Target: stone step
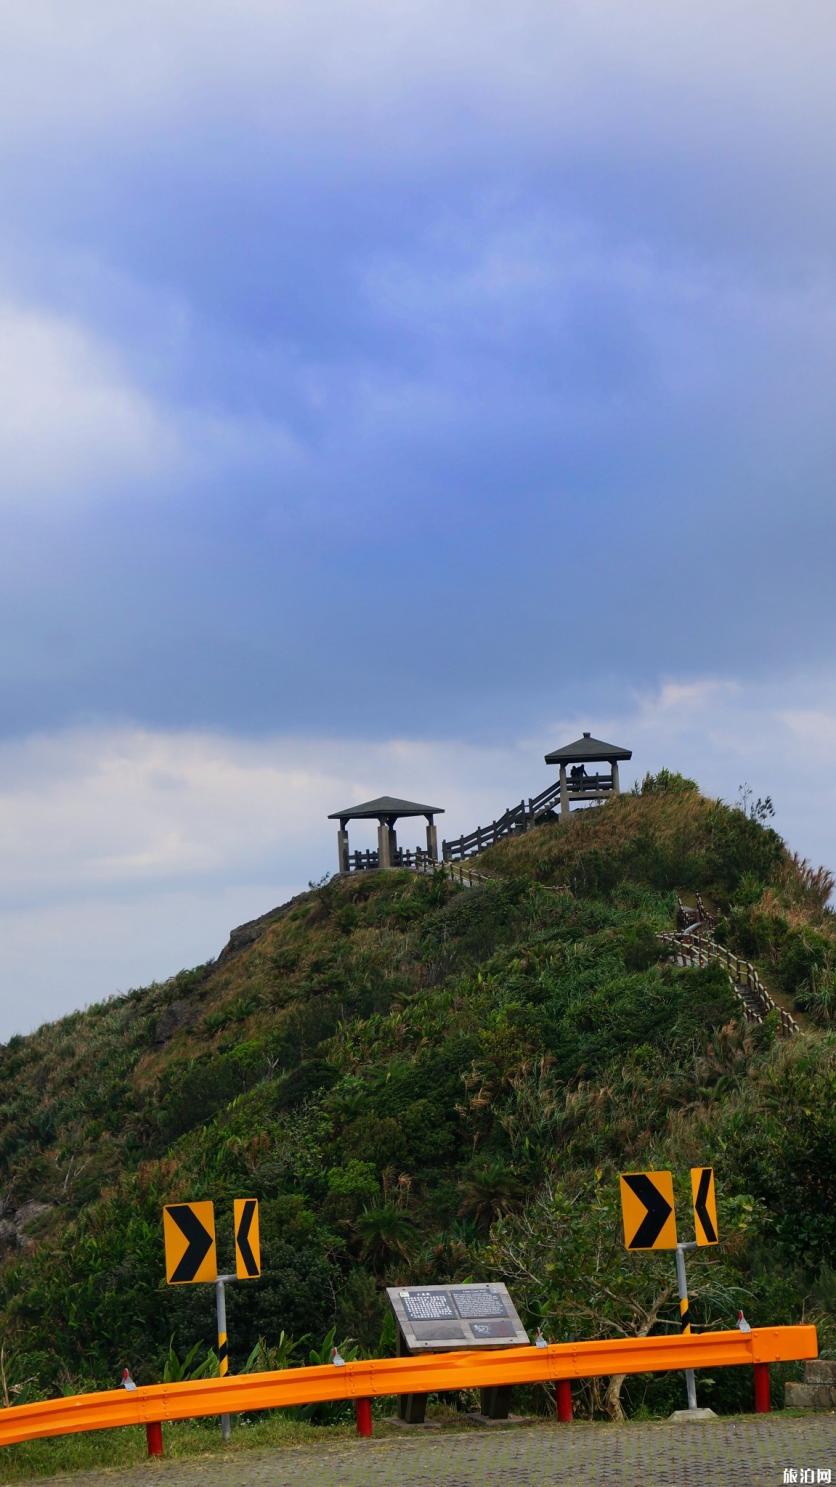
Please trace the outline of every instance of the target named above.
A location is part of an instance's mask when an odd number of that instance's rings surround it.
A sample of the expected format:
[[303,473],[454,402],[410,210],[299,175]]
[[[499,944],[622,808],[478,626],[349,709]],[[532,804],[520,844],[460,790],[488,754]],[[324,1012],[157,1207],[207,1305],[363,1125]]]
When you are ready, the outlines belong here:
[[785,1407],[823,1411],[836,1410],[836,1388],[824,1384],[800,1383],[790,1382],[785,1385]]
[[805,1383],[810,1384],[827,1385],[836,1389],[836,1359],[819,1359],[805,1362]]

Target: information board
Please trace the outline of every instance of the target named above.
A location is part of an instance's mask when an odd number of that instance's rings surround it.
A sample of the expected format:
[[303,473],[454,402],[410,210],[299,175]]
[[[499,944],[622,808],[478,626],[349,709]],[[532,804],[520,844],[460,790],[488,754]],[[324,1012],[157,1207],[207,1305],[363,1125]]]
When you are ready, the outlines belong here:
[[413,1352],[528,1345],[529,1340],[504,1283],[486,1283],[419,1287],[391,1287],[387,1290],[407,1351]]

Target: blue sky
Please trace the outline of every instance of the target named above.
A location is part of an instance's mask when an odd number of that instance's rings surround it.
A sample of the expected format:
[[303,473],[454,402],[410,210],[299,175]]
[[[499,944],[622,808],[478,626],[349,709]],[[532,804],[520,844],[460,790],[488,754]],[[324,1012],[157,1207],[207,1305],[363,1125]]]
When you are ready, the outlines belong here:
[[231,924],[272,906],[332,864],[329,811],[356,793],[440,798],[452,834],[548,782],[542,754],[586,727],[634,748],[637,772],[667,762],[731,799],[744,779],[777,800],[779,829],[806,855],[833,863],[835,424],[836,310],[833,70],[836,14],[829,3],[538,2],[197,0],[75,3],[0,3],[6,57],[0,111],[0,668],[0,1001],[0,1036],[215,954]]

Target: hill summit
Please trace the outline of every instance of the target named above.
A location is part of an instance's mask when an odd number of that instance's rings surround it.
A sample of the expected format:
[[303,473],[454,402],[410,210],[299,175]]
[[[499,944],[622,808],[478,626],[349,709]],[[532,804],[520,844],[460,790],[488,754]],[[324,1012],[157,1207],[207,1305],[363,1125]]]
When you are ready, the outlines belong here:
[[[365,871],[333,878],[236,931],[216,961],[74,1014],[2,1047],[0,1306],[7,1389],[15,1399],[112,1384],[125,1363],[140,1383],[161,1378],[169,1359],[214,1342],[209,1291],[164,1286],[160,1209],[165,1202],[214,1198],[219,1216],[240,1195],[260,1198],[264,1278],[232,1289],[228,1303],[233,1367],[291,1358],[329,1332],[372,1354],[393,1346],[384,1285],[504,1278],[527,1324],[556,1340],[675,1328],[678,1315],[671,1255],[627,1255],[619,1222],[618,1171],[673,1168],[683,1237],[689,1237],[689,1167],[715,1166],[721,1245],[689,1262],[694,1324],[732,1326],[739,1303],[754,1323],[817,1320],[823,1347],[834,1340],[836,1221],[832,1167],[836,1140],[836,943],[828,874],[799,861],[758,813],[704,798],[690,781],[664,771],[635,792],[505,841],[479,857],[472,887],[437,872]],[[659,936],[676,928],[678,900],[699,894],[712,907],[716,942],[755,962],[777,1004],[793,1011],[801,1031],[782,1039],[775,1013],[753,1026],[720,963],[683,968]],[[667,1409],[677,1383],[663,1378],[589,1387],[587,1405],[616,1417],[638,1404]],[[742,1402],[749,1383],[724,1369],[703,1400],[728,1409]],[[219,1261],[230,1264],[231,1234],[221,1229]]]

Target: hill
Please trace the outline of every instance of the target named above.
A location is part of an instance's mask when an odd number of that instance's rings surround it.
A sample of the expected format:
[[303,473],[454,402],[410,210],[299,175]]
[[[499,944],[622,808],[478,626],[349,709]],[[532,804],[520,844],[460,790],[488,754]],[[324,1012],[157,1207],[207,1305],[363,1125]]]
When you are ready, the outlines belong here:
[[[167,1289],[162,1278],[161,1204],[212,1196],[220,1219],[235,1195],[260,1198],[265,1277],[231,1289],[228,1305],[233,1366],[241,1368],[254,1348],[266,1364],[335,1328],[369,1353],[393,1344],[381,1290],[386,1283],[505,1277],[527,1323],[557,1340],[677,1326],[672,1257],[626,1255],[620,1229],[617,1172],[633,1168],[673,1167],[686,1234],[690,1165],[716,1166],[722,1245],[689,1261],[695,1323],[729,1324],[741,1302],[754,1323],[815,1319],[833,1346],[836,1233],[833,1174],[836,1145],[836,1037],[832,1026],[836,957],[829,875],[812,871],[753,813],[706,799],[687,781],[664,772],[634,794],[502,843],[480,858],[474,887],[398,871],[331,879],[235,933],[218,961],[74,1014],[0,1049],[2,1195],[0,1293],[4,1388],[9,1399],[112,1383],[125,1362],[140,1381],[159,1379],[197,1341],[213,1344],[211,1293],[204,1287]],[[784,1042],[771,1022],[752,1028],[720,968],[684,969],[671,963],[657,934],[674,926],[677,895],[698,889],[719,909],[718,938],[757,961],[772,990],[806,1012],[804,1032]],[[661,1378],[589,1395],[588,1404],[617,1416],[622,1406],[667,1408],[679,1386]],[[729,1409],[749,1396],[735,1369],[702,1386],[704,1401]],[[221,1234],[221,1264],[231,1261],[229,1226]]]

